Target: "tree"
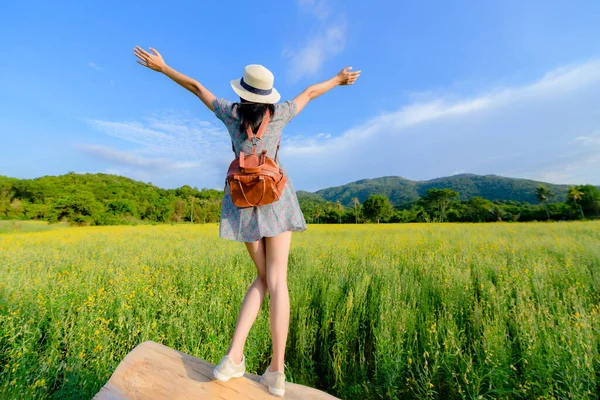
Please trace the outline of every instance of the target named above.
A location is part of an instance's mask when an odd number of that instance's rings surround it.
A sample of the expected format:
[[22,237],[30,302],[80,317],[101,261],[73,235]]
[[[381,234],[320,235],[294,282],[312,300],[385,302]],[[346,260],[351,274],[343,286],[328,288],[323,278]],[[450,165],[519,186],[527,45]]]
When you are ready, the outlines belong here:
[[106,206],[107,211],[116,216],[136,216],[137,212],[135,204],[131,200],[125,199],[116,199],[108,202]]
[[568,190],[568,196],[567,194],[568,200],[572,200],[574,204],[576,209],[578,208],[581,214],[581,218],[585,220],[585,218],[582,207],[581,206],[578,202],[579,201],[583,198],[584,194],[585,193],[581,191],[575,186],[570,186]]
[[174,190],[175,194],[179,197],[184,199],[188,198],[189,200],[189,197],[194,195],[199,191],[195,188],[193,188],[188,185],[185,185],[181,187]]
[[24,202],[16,198],[10,202],[10,204],[7,214],[10,220],[11,219],[20,219],[24,216],[25,204]]
[[477,196],[470,199],[467,204],[468,208],[467,214],[469,219],[474,222],[485,222],[490,215],[490,211],[493,205],[491,201],[478,196]]
[[389,218],[393,213],[393,208],[389,200],[386,196],[382,195],[372,195],[363,203],[363,208],[365,215],[372,220],[376,220],[379,224],[380,220]]
[[25,209],[25,214],[28,219],[41,220],[46,219],[49,214],[49,210],[50,206],[47,204],[33,203],[27,203]]
[[[220,220],[221,202],[219,199],[213,199],[201,199],[200,202],[199,207],[201,215],[204,222],[217,222]],[[199,215],[196,212],[195,216]]]
[[194,223],[193,222],[194,210],[194,204],[197,199],[195,196],[189,196],[190,204],[190,222]]
[[489,213],[491,214],[495,221],[502,222],[503,218],[504,218],[508,215],[506,211],[498,205],[494,203],[489,209]]
[[175,220],[177,222],[181,222],[184,218],[184,216],[186,212],[186,203],[183,199],[178,199],[174,202],[173,207],[173,213],[171,218]]
[[3,177],[0,177],[0,218],[4,217],[8,215],[11,199],[11,189],[13,188],[12,183],[9,178],[3,179]]
[[332,211],[333,211],[333,206],[331,202],[327,202],[325,206],[325,212],[327,217],[329,217],[330,216]]
[[465,218],[468,218],[468,206],[462,202],[458,201],[451,201],[446,212],[446,222],[460,222],[465,220]]
[[88,224],[97,224],[101,222],[105,210],[102,204],[97,201],[90,192],[76,192],[71,195],[59,198],[52,203],[49,218],[50,222],[57,222],[64,219],[68,221],[81,225]]
[[336,209],[338,216],[338,223],[341,224],[341,218],[343,211],[343,207],[339,199],[338,201],[337,199],[336,204]]
[[318,225],[319,223],[319,221],[322,211],[320,206],[317,206],[315,209],[315,217],[317,220]]
[[583,197],[579,203],[581,207],[585,211],[588,216],[593,213],[597,216],[600,215],[599,211],[600,205],[600,190],[596,187],[592,185],[581,185],[577,186],[578,190],[584,193]]
[[355,213],[355,219],[357,225],[358,223],[358,207],[360,204],[359,200],[357,197],[353,197],[355,198],[352,198],[352,202],[354,207]]
[[550,216],[549,212],[548,203],[549,199],[554,196],[554,195],[548,187],[544,185],[539,185],[536,191],[536,198],[539,203],[545,202],[545,205],[548,222],[550,220]]
[[458,197],[458,192],[448,188],[442,189],[431,189],[427,190],[427,195],[422,197],[420,200],[421,203],[430,213],[437,214],[439,222],[444,222],[446,219],[446,211],[448,206],[452,200]]

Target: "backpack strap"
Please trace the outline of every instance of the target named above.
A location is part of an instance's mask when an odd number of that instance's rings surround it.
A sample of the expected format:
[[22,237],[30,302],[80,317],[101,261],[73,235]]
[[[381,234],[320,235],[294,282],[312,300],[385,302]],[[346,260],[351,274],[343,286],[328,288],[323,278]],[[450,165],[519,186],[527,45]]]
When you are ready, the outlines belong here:
[[[255,152],[256,146],[256,140],[261,138],[266,128],[270,121],[270,111],[267,109],[262,121],[256,134],[253,133],[252,129],[249,125],[246,130],[247,132],[247,139],[252,140],[253,146],[253,152]],[[280,136],[277,148],[275,157],[275,161],[277,161],[279,146],[280,148],[280,142],[281,138]],[[232,150],[235,155],[235,150],[234,145],[232,140]]]
[[270,113],[268,109],[267,108],[265,115],[264,115],[260,125],[257,133],[255,134],[254,134],[250,125],[247,126],[247,136],[249,139],[254,138],[261,139],[262,136],[267,126],[270,121]]
[[267,109],[264,115],[260,125],[257,133],[254,134],[250,125],[248,125],[246,129],[247,133],[247,140],[251,140],[252,144],[252,154],[256,154],[256,146],[257,140],[260,140],[267,126],[270,121],[270,113],[268,109]]

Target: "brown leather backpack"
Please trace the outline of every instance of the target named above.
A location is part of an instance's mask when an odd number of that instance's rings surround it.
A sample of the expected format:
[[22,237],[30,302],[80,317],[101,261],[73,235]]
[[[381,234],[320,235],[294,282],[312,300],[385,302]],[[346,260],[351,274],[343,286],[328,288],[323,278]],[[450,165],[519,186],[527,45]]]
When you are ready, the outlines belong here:
[[227,175],[227,183],[229,184],[230,194],[233,204],[239,207],[249,207],[265,205],[277,201],[281,196],[287,180],[278,164],[278,153],[280,142],[278,144],[275,159],[266,156],[267,151],[263,150],[260,154],[256,154],[256,142],[260,140],[270,120],[270,114],[268,109],[264,116],[257,133],[253,133],[252,129],[249,125],[247,129],[248,140],[252,140],[252,154],[246,155],[241,151],[239,157],[232,161],[229,167]]

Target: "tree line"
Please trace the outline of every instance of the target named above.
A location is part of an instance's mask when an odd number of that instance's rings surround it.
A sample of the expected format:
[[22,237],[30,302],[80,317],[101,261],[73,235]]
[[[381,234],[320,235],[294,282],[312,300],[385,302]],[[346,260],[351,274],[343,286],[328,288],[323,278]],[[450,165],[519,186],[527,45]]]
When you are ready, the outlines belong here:
[[68,222],[75,225],[112,225],[146,223],[193,222],[197,223],[218,222],[220,217],[220,207],[224,192],[205,188],[201,190],[186,185],[176,189],[161,189],[151,184],[132,180],[124,177],[106,174],[82,174],[70,173],[65,175],[22,180],[0,176],[0,219],[43,220],[51,222]]
[[[49,176],[33,179],[19,179],[0,176],[0,219],[43,220],[51,222],[68,222],[75,225],[115,225],[120,224],[189,222],[194,223],[219,222],[223,192],[211,189],[199,189],[185,185],[176,189],[161,189],[151,184],[137,181],[124,177],[106,174],[82,174],[70,173],[59,176]],[[457,222],[527,221],[542,220],[571,220],[599,217],[600,191],[592,185],[571,186],[566,197],[559,202],[550,188],[542,185],[536,189],[537,204],[513,201],[492,201],[479,197],[460,199],[460,193],[448,188],[427,190],[426,194],[411,202],[394,206],[384,194],[372,195],[362,203],[355,196],[350,205],[345,206],[340,201],[330,202],[316,196],[299,198],[300,207],[308,223],[346,223]]]
[[460,199],[460,193],[448,188],[427,190],[420,199],[395,207],[385,195],[377,194],[371,195],[361,204],[357,197],[353,198],[351,206],[344,206],[339,202],[329,202],[314,198],[301,201],[301,207],[308,223],[363,223],[367,222],[380,223],[425,222],[485,222],[508,221],[573,220],[600,217],[600,191],[593,185],[571,186],[564,201],[555,201],[555,195],[546,185],[540,185],[535,193],[538,204],[514,201],[491,201],[478,196],[467,199]]

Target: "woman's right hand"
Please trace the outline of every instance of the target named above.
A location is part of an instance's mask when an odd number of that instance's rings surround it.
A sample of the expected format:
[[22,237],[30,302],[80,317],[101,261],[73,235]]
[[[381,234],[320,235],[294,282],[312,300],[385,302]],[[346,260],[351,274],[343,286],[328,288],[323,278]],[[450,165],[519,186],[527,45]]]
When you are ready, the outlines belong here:
[[296,104],[296,116],[308,103],[308,102],[330,90],[338,85],[352,85],[357,80],[360,75],[361,71],[350,72],[352,67],[345,68],[332,78],[320,83],[310,86],[297,96],[294,100]]
[[146,51],[138,46],[134,47],[134,53],[139,59],[137,62],[142,65],[155,71],[161,72],[165,72],[167,66],[165,62],[159,52],[153,48],[149,49],[155,54],[151,54]]
[[351,67],[347,67],[342,70],[336,75],[336,79],[338,83],[338,85],[351,85],[357,80],[360,75],[361,71],[349,72],[353,68]]

